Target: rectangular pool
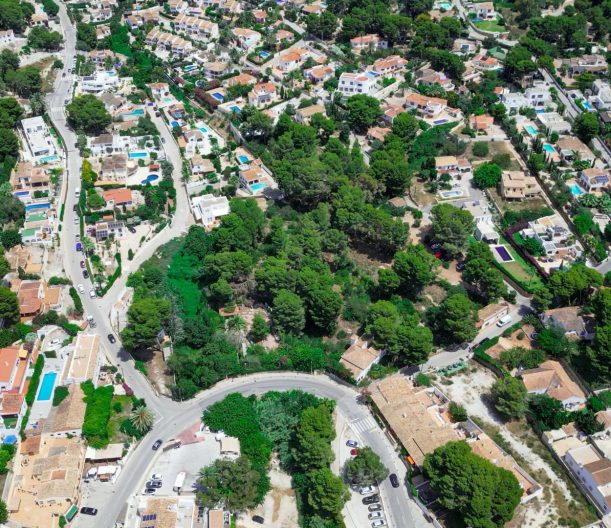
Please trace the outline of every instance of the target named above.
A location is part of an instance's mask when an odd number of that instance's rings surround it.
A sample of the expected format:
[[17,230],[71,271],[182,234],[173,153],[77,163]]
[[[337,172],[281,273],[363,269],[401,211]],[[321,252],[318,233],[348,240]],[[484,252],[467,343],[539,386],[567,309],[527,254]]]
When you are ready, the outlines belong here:
[[249,159],[248,157],[244,155],[240,155],[239,157],[238,155],[238,160],[243,164],[247,164],[249,163]]
[[569,187],[573,196],[579,196],[585,194],[585,193],[577,184],[573,183],[574,184],[569,185]]
[[267,186],[267,184],[262,182],[260,183],[253,184],[249,186],[252,192],[253,191],[254,192],[265,189]]
[[38,394],[37,399],[39,401],[47,401],[51,399],[53,392],[57,376],[57,372],[48,372],[44,374]]
[[494,248],[497,253],[503,262],[510,262],[514,260],[513,258],[505,246],[501,245],[497,246],[494,246]]
[[211,94],[213,98],[214,98],[219,101],[222,101],[224,98],[223,94],[218,92],[215,92]]
[[43,210],[51,208],[49,203],[39,203],[35,204],[26,205],[24,209],[28,212],[38,210]]
[[147,153],[145,152],[132,152],[128,154],[129,159],[130,158],[142,158],[147,156]]
[[538,135],[537,134],[537,130],[534,126],[530,125],[528,125],[524,127],[527,132],[532,136]]
[[543,145],[543,149],[547,152],[552,154],[556,153],[556,151],[554,147],[550,144],[547,144],[547,143]]

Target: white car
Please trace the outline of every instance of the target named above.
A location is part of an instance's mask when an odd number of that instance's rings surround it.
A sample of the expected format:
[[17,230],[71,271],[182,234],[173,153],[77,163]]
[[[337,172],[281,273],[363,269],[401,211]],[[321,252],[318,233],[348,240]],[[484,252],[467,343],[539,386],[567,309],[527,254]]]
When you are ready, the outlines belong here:
[[92,297],[92,299],[97,297],[96,293],[94,289],[93,289],[91,291],[90,289],[89,295],[91,299]]
[[376,520],[371,523],[371,527],[374,528],[382,527],[386,526],[386,523],[384,519],[378,519],[380,520]]
[[374,493],[375,489],[373,486],[364,486],[359,489],[359,493],[362,495],[368,495]]
[[368,517],[370,520],[379,519],[383,518],[383,514],[382,511],[376,511],[368,514]]
[[78,284],[77,287],[77,291],[78,289],[79,293],[84,294],[85,292],[84,286],[82,284]]
[[163,480],[163,476],[164,475],[155,473],[151,475],[151,479],[149,480]]

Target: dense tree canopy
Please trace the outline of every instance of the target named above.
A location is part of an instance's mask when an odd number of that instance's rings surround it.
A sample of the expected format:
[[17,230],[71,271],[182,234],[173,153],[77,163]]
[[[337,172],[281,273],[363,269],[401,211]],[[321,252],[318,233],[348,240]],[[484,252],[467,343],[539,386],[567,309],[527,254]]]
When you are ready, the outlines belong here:
[[102,101],[93,95],[86,94],[73,98],[66,108],[69,122],[76,130],[81,130],[90,134],[98,134],[103,131],[111,122],[111,116],[106,110]]

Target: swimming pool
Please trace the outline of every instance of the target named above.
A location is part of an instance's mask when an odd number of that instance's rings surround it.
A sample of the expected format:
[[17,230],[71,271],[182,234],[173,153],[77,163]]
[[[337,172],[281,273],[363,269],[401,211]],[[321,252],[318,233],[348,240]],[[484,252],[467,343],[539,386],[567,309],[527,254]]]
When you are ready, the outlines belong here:
[[146,185],[151,183],[156,180],[160,177],[156,174],[150,174],[143,180],[141,181],[142,185]]
[[189,72],[197,68],[197,65],[187,65],[189,66],[186,66],[182,69],[186,72]]
[[15,196],[28,196],[30,193],[30,191],[19,191],[14,193]]
[[166,102],[171,102],[175,99],[173,97],[165,96],[167,97],[163,97],[163,101]]
[[30,212],[31,211],[49,209],[51,204],[47,203],[36,203],[38,204],[34,204],[26,205],[25,208],[26,212]]
[[379,77],[379,74],[376,72],[372,71],[368,71],[366,72],[368,76],[375,78]]
[[132,152],[128,154],[129,159],[130,158],[142,158],[147,156],[148,155],[147,152]]
[[534,126],[530,125],[528,125],[524,127],[527,132],[532,136],[538,135],[537,134],[537,130]]
[[238,155],[238,161],[239,159],[240,163],[245,164],[249,163],[249,159],[248,157],[244,155],[240,155],[239,157]]
[[437,2],[436,5],[439,8],[448,11],[452,8],[452,4],[449,2]]
[[205,127],[201,126],[200,125],[199,130],[203,133],[207,133],[208,131]]
[[215,92],[211,94],[213,98],[214,98],[219,101],[222,101],[224,98],[223,94],[222,94],[218,92]]
[[144,109],[140,108],[136,109],[131,112],[125,113],[123,115],[127,116],[136,115],[144,115]]
[[47,163],[52,161],[56,161],[60,158],[56,155],[49,155],[51,156],[46,156],[39,159],[40,162]]
[[241,111],[241,109],[237,106],[234,105],[229,107],[233,112],[240,113]]
[[446,199],[457,198],[463,196],[463,191],[459,189],[456,190],[440,191],[439,194],[441,198]]
[[547,143],[543,145],[543,149],[547,152],[552,154],[556,153],[556,151],[554,147],[550,144],[547,144]]
[[588,111],[592,111],[593,109],[593,108],[589,102],[585,101],[583,101],[582,104],[584,108]]
[[250,189],[254,192],[265,189],[267,186],[267,184],[262,182],[260,183],[249,185]]
[[48,372],[44,374],[38,394],[37,401],[47,401],[51,399],[53,392],[57,376],[57,372]]
[[537,109],[536,112],[536,114],[541,114],[546,113],[546,110],[544,109]]
[[577,184],[573,183],[574,184],[569,185],[569,187],[573,196],[579,196],[585,194],[585,193]]
[[513,258],[507,249],[504,245],[500,245],[498,246],[494,246],[494,250],[496,251],[500,258],[503,262],[510,262],[514,260]]
[[172,121],[171,123],[172,127],[180,127],[180,124],[176,121]]
[[436,125],[439,125],[447,123],[448,120],[446,119],[442,119],[432,122]]
[[265,51],[260,51],[259,53],[259,57],[264,59],[268,58],[271,54],[269,52]]

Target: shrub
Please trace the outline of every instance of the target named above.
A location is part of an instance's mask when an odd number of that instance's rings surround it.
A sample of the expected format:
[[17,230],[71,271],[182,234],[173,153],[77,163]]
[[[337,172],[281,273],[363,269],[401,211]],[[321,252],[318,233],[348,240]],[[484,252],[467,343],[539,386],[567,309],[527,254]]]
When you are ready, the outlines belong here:
[[489,147],[487,143],[485,142],[474,142],[472,150],[474,155],[478,157],[482,158],[487,156],[489,152]]
[[34,403],[34,401],[40,380],[40,376],[44,365],[44,355],[39,355],[36,361],[32,377],[31,376],[30,382],[26,396],[26,402],[29,407]]
[[465,422],[468,418],[468,414],[465,408],[461,405],[454,402],[450,402],[448,409],[453,421],[458,422]]
[[421,386],[430,387],[432,383],[430,377],[423,373],[418,373],[415,378],[415,381],[417,385]]
[[59,406],[62,401],[68,396],[69,392],[69,391],[68,387],[59,385],[55,388],[52,405],[55,406]]
[[87,439],[90,446],[96,448],[102,448],[108,445],[109,440],[108,435],[108,425],[111,414],[111,406],[114,390],[112,385],[95,388],[90,380],[80,384],[85,395],[86,411],[82,430],[83,436]]
[[69,292],[70,296],[72,299],[74,304],[75,312],[81,315],[84,311],[82,301],[77,291],[74,287],[70,287]]

